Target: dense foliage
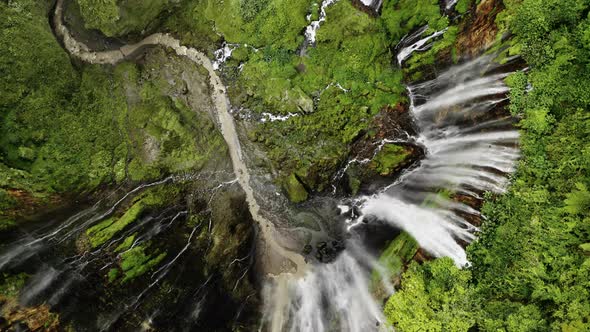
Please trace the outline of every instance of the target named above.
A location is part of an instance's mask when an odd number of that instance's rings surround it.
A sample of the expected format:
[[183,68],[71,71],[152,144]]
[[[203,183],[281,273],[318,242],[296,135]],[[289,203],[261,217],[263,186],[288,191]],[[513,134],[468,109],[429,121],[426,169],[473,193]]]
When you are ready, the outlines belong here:
[[[365,133],[371,118],[383,108],[405,101],[403,95],[402,73],[392,61],[394,47],[405,34],[422,25],[429,24],[429,33],[446,28],[449,20],[440,13],[438,0],[409,1],[391,0],[383,4],[382,15],[375,17],[354,8],[350,1],[337,1],[326,8],[327,18],[322,24],[313,45],[304,44],[304,30],[312,21],[319,18],[321,1],[253,0],[187,0],[172,2],[161,0],[152,0],[140,6],[131,0],[77,0],[81,14],[88,28],[95,28],[110,36],[141,32],[160,23],[164,29],[172,32],[184,42],[212,53],[222,40],[227,42],[233,50],[232,57],[223,69],[233,106],[248,114],[300,115],[287,120],[254,124],[249,130],[249,138],[263,148],[269,158],[268,169],[278,174],[278,181],[289,191],[289,179],[295,174],[308,190],[320,191],[326,188],[338,166],[346,159],[350,144]],[[452,44],[456,30],[448,32],[435,48],[412,61],[412,69],[425,60],[433,63],[436,52]]]
[[[327,17],[318,31],[314,45],[305,45],[303,32],[306,26],[319,17],[320,1],[290,1],[278,0],[228,1],[187,1],[179,16],[172,16],[167,23],[167,27],[177,32],[184,41],[204,48],[203,38],[214,41],[219,33],[235,49],[224,69],[232,103],[246,113],[299,114],[284,121],[267,122],[253,126],[248,136],[266,151],[270,161],[269,168],[279,174],[279,179],[288,189],[290,180],[295,173],[307,189],[320,191],[326,188],[338,166],[347,156],[350,144],[365,133],[371,118],[384,107],[405,101],[403,95],[402,73],[392,61],[394,48],[402,36],[418,26],[430,23],[430,33],[448,26],[448,20],[441,15],[437,1],[385,1],[382,16],[374,17],[353,7],[350,1],[338,1],[326,8]],[[448,40],[453,40],[453,34],[449,34]],[[433,51],[428,53],[432,60]]]
[[139,33],[157,21],[159,14],[173,2],[168,0],[77,0],[86,27],[90,29],[97,29],[109,36],[116,36],[125,35],[131,33]]
[[25,210],[54,196],[69,193],[90,192],[102,184],[119,183],[126,179],[141,181],[160,177],[164,174],[197,169],[205,164],[213,152],[223,148],[223,140],[207,114],[190,110],[185,101],[171,94],[175,88],[163,74],[154,74],[168,56],[164,51],[156,52],[141,66],[125,63],[114,68],[94,66],[75,67],[52,33],[47,20],[48,7],[35,1],[23,0],[0,4],[0,16],[7,19],[1,21],[0,40],[4,46],[0,51],[0,197],[0,229],[14,225],[14,216],[26,214]]
[[[404,274],[400,291],[390,298],[384,310],[391,324],[401,331],[590,331],[590,46],[590,3],[586,0],[505,0],[497,21],[502,33],[510,32],[508,55],[521,55],[531,70],[514,74],[506,80],[512,88],[510,110],[520,120],[522,159],[507,195],[489,197],[482,210],[487,217],[478,240],[467,248],[472,266],[461,271],[447,258],[421,264],[412,263]],[[157,27],[175,34],[185,43],[211,52],[225,40],[233,49],[233,55],[223,70],[233,104],[255,118],[267,113],[291,116],[288,120],[253,124],[248,137],[265,150],[292,202],[305,201],[309,190],[325,190],[334,171],[347,156],[351,144],[366,133],[371,120],[386,106],[405,102],[402,79],[420,79],[424,64],[434,64],[440,51],[451,51],[460,29],[441,14],[439,0],[385,0],[381,16],[374,17],[356,9],[349,1],[341,0],[327,8],[328,17],[319,31],[314,45],[305,45],[303,31],[310,21],[318,19],[320,2],[311,0],[181,0],[78,0],[69,10],[81,15],[88,29],[96,29],[108,36],[129,37]],[[138,64],[126,63],[113,67],[74,64],[52,35],[48,20],[48,1],[12,0],[0,3],[0,231],[14,226],[16,217],[29,213],[32,206],[48,203],[56,196],[91,192],[102,185],[161,178],[167,174],[198,170],[225,147],[209,117],[179,96],[173,77],[199,74],[162,49],[154,52]],[[148,244],[130,249],[134,234],[114,250],[125,254],[108,273],[109,282],[127,283],[161,262],[167,256]],[[102,245],[150,209],[164,206],[162,195],[155,198],[140,196],[132,205],[84,232],[89,247]],[[400,71],[393,58],[394,47],[405,34],[427,23],[429,32],[449,29],[429,51],[414,55]],[[218,225],[212,230],[214,247],[207,258],[211,262],[232,258],[225,249],[241,245],[227,240],[237,227],[238,222]],[[399,256],[411,256],[417,246],[406,234],[392,242],[384,256],[386,266],[396,275],[404,268]],[[403,148],[390,145],[368,166],[386,175],[408,154]],[[1,292],[12,294],[25,277],[8,278]],[[229,197],[217,205],[218,221],[240,219],[226,215]],[[179,71],[166,76],[163,62],[176,61]],[[464,15],[472,1],[460,0],[455,8]]]
[[500,24],[514,34],[510,51],[523,57],[530,66],[530,72],[515,74],[507,80],[512,88],[510,110],[520,118],[522,159],[509,192],[501,197],[490,197],[482,210],[488,218],[477,241],[468,248],[471,268],[461,271],[444,259],[418,266],[414,265],[405,274],[401,291],[389,300],[386,310],[390,321],[404,331],[466,331],[474,327],[482,331],[585,331],[590,329],[590,196],[588,189],[590,183],[590,90],[590,52],[588,40],[590,33],[589,2],[575,0],[559,1],[523,0],[519,1],[505,1],[506,9],[498,18]]

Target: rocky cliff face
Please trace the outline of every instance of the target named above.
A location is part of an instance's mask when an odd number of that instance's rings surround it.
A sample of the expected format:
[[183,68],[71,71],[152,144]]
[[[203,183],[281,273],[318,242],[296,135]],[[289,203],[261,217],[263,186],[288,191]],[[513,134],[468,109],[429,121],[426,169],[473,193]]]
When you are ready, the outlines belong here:
[[501,0],[484,0],[474,5],[464,18],[461,18],[460,29],[455,43],[455,47],[457,51],[457,56],[463,58],[472,58],[478,55],[483,51],[488,49],[494,45],[498,40],[498,28],[496,24],[496,16],[505,8]]

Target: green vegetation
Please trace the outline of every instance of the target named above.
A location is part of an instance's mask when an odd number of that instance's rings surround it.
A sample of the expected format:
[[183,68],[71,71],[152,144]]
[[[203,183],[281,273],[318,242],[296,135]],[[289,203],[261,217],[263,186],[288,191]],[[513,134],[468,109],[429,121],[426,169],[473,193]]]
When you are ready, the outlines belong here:
[[393,274],[400,274],[404,263],[412,259],[418,249],[417,242],[407,232],[403,232],[389,243],[379,258],[379,263],[383,266],[387,268],[387,270]]
[[395,144],[385,144],[381,150],[377,154],[373,159],[369,165],[369,167],[373,169],[381,175],[384,176],[389,175],[399,168],[399,166],[412,154],[406,147]]
[[[121,231],[130,224],[134,222],[141,217],[142,213],[149,209],[154,209],[162,206],[170,202],[176,196],[177,188],[171,186],[169,187],[162,187],[148,191],[136,198],[134,204],[124,212],[123,216],[117,217],[111,217],[106,219],[98,224],[87,229],[86,234],[92,247],[95,248],[105,243],[114,237],[117,233]],[[114,250],[119,251],[130,246],[133,242],[134,236],[130,236]]]
[[120,270],[117,268],[111,268],[108,273],[107,276],[109,283],[113,283],[116,280],[120,273]]
[[327,19],[318,32],[316,47],[308,47],[304,57],[276,45],[269,45],[257,52],[248,52],[248,59],[239,75],[235,100],[254,112],[269,112],[282,114],[295,113],[303,115],[284,121],[262,123],[251,135],[253,140],[262,144],[268,152],[273,167],[279,170],[285,178],[295,171],[307,188],[320,191],[324,189],[336,168],[345,157],[350,143],[364,133],[372,118],[383,106],[396,104],[400,99],[404,89],[401,83],[401,74],[389,60],[392,56],[389,47],[393,44],[381,21],[357,10],[347,1],[341,1],[327,8]]
[[220,35],[227,41],[231,43],[239,43],[261,48],[270,47],[292,54],[300,45],[303,40],[302,30],[307,24],[305,17],[313,8],[317,8],[317,4],[309,0],[300,1],[280,0],[234,0],[230,1],[208,0],[196,0],[192,1],[184,1],[176,12],[168,18],[165,24],[167,28],[177,31],[183,41],[210,51],[212,44],[220,39]]
[[[346,157],[351,143],[364,134],[372,117],[387,105],[393,105],[403,100],[402,74],[390,60],[392,56],[391,50],[403,35],[424,24],[430,24],[430,33],[448,26],[447,19],[440,15],[438,1],[385,1],[382,17],[372,17],[355,9],[349,1],[340,1],[327,8],[327,19],[318,32],[316,45],[309,45],[304,52],[299,50],[304,40],[303,30],[309,23],[305,16],[318,19],[319,1],[259,0],[244,1],[186,0],[174,3],[162,0],[153,0],[139,6],[133,0],[77,0],[87,27],[96,28],[109,36],[133,33],[158,24],[177,35],[183,42],[211,52],[221,39],[237,45],[224,71],[233,105],[259,114],[266,112],[285,115],[291,113],[302,115],[285,121],[269,122],[252,127],[248,136],[264,148],[270,160],[269,167],[279,172],[277,183],[286,183],[291,174],[296,173],[305,187],[314,191],[324,190],[336,169]],[[130,162],[128,169],[132,179],[154,175],[151,170],[138,166],[138,160]],[[159,110],[166,100],[150,100],[146,107]],[[449,47],[453,34],[448,34],[448,42],[439,47]],[[428,61],[433,61],[433,55],[438,49],[429,53]],[[29,151],[21,149],[21,155],[32,155]]]
[[297,203],[304,201],[308,198],[308,193],[295,174],[293,172],[286,180],[284,186],[288,197],[292,202]]
[[126,250],[130,248],[134,242],[136,237],[136,235],[134,234],[132,235],[127,237],[120,245],[115,248],[114,252],[121,252]]
[[133,205],[130,209],[126,211],[124,215],[117,219],[109,218],[99,224],[88,229],[86,233],[89,237],[92,247],[100,246],[110,239],[118,232],[137,219],[145,207],[145,205],[142,200]]
[[138,33],[148,27],[169,4],[170,0],[77,0],[82,16],[85,22],[86,28],[99,30],[108,36],[119,36],[131,33]]
[[[182,80],[171,83],[160,65],[172,57],[161,50],[152,52],[142,65],[124,63],[113,68],[96,66],[74,67],[52,34],[47,20],[48,8],[42,3],[26,0],[18,0],[0,4],[1,25],[0,40],[5,46],[0,51],[0,184],[0,224],[3,229],[13,228],[15,218],[24,216],[24,208],[28,211],[44,204],[54,204],[54,197],[69,193],[90,192],[102,184],[119,183],[126,179],[141,181],[158,178],[166,174],[200,169],[213,157],[218,158],[225,149],[224,142],[205,110],[207,106],[192,105],[193,111],[178,91],[185,88]],[[178,72],[185,71],[204,81],[208,79],[195,68],[179,60]]]
[[[502,34],[509,32],[513,39],[505,43],[504,57],[521,54],[531,71],[515,73],[505,80],[512,89],[509,111],[520,119],[522,159],[509,191],[501,197],[489,196],[482,209],[487,217],[478,240],[467,248],[471,267],[460,270],[448,258],[409,266],[401,281],[401,289],[386,302],[385,315],[398,331],[590,331],[590,91],[590,3],[585,0],[504,0],[505,9],[496,17]],[[160,28],[179,37],[183,42],[211,52],[224,40],[237,45],[223,72],[233,105],[257,116],[296,114],[284,121],[257,123],[247,128],[249,138],[267,152],[270,167],[293,202],[304,202],[312,191],[324,191],[338,166],[348,157],[350,146],[368,133],[372,118],[385,107],[405,103],[403,79],[418,80],[442,57],[454,60],[460,28],[441,15],[438,0],[386,0],[380,17],[372,17],[355,9],[350,2],[342,0],[327,8],[328,17],[317,34],[316,44],[302,49],[307,15],[318,18],[318,1],[266,0],[147,0],[77,0],[86,27],[99,30],[108,36],[138,35]],[[73,63],[55,39],[48,23],[49,2],[28,0],[0,1],[0,160],[0,231],[8,230],[40,206],[60,204],[60,198],[90,193],[105,185],[152,180],[174,173],[194,172],[226,156],[225,144],[206,111],[210,106],[205,75],[191,63],[161,49],[152,50],[137,64],[125,63],[112,67]],[[211,229],[203,227],[196,242],[208,244],[202,270],[213,270],[239,256],[251,231],[243,198],[224,193],[211,202]],[[90,247],[98,248],[147,215],[178,198],[180,188],[170,187],[145,192],[111,216],[86,231]],[[131,235],[108,253],[119,256],[118,264],[105,274],[109,282],[124,284],[155,268],[167,255],[153,243],[132,247],[136,235]],[[428,34],[449,28],[430,50],[415,54],[400,71],[395,64],[392,51],[402,36],[428,23]],[[379,260],[396,277],[416,251],[416,243],[404,232],[390,243]],[[403,146],[387,144],[369,166],[380,175],[391,175],[410,154]],[[27,277],[23,275],[5,276],[0,291],[3,296],[15,296]],[[235,270],[222,271],[223,283],[235,287]],[[467,14],[474,1],[460,0],[455,7],[459,13]],[[359,190],[360,178],[348,176],[351,192]],[[203,86],[202,91],[193,96],[187,87]],[[192,216],[195,225],[206,219]]]
[[385,250],[381,254],[378,261],[380,266],[384,267],[387,274],[381,275],[376,271],[373,272],[371,278],[371,288],[374,295],[379,299],[387,299],[388,294],[386,292],[382,287],[381,280],[399,280],[406,264],[412,259],[418,250],[419,246],[412,236],[405,232],[402,232],[386,246]]
[[403,290],[393,295],[387,303],[384,311],[389,321],[398,331],[466,331],[473,326],[476,318],[472,314],[475,307],[471,295],[472,291],[468,284],[470,276],[469,271],[463,271],[456,268],[452,260],[448,258],[442,258],[419,266],[417,263],[413,262],[403,276]]
[[[292,173],[296,173],[305,187],[315,191],[324,191],[338,166],[346,157],[351,143],[364,134],[372,118],[382,108],[402,101],[405,90],[402,84],[402,74],[391,61],[391,50],[403,35],[418,25],[430,22],[433,29],[443,28],[448,22],[439,14],[437,1],[424,1],[417,4],[407,1],[399,5],[416,7],[398,18],[385,17],[395,15],[398,4],[391,2],[385,4],[383,17],[372,17],[354,8],[349,1],[340,1],[327,8],[327,19],[317,33],[316,45],[310,45],[303,51],[298,50],[303,44],[303,29],[309,22],[304,18],[309,14],[313,20],[318,18],[319,1],[258,0],[254,1],[208,1],[189,1],[181,5],[183,9],[166,21],[165,27],[174,31],[185,42],[211,51],[211,44],[219,40],[219,32],[227,42],[238,44],[224,70],[232,103],[258,114],[268,112],[276,115],[293,113],[300,115],[287,120],[258,124],[250,130],[249,137],[264,148],[270,160],[269,167],[279,172],[277,183],[285,183]],[[412,19],[413,12],[424,13],[418,18]]]
[[151,253],[148,253],[149,244],[144,244],[132,248],[120,254],[120,258],[119,267],[110,269],[107,274],[108,281],[111,283],[121,278],[119,283],[123,284],[136,278],[146,273],[156,266],[166,257],[166,253],[159,253],[157,250]]
[[25,284],[29,276],[25,273],[22,273],[13,275],[5,274],[5,272],[2,276],[2,281],[0,284],[0,300],[5,300],[8,298],[12,298],[18,296],[20,290]]
[[435,0],[386,0],[383,4],[383,13],[382,15],[384,23],[388,30],[391,37],[396,40],[400,40],[405,35],[413,30],[427,24],[431,30],[435,31],[444,29],[448,24],[448,19],[440,14],[440,8],[439,1]]
[[386,307],[386,313],[391,323],[402,331],[478,330],[483,331],[585,331],[590,329],[590,259],[588,255],[590,232],[590,195],[587,188],[590,184],[590,94],[587,88],[590,84],[590,52],[588,48],[590,32],[589,2],[573,0],[563,1],[517,0],[505,1],[506,9],[497,17],[501,26],[514,34],[509,51],[513,54],[520,53],[531,68],[530,72],[513,74],[507,81],[512,88],[510,111],[520,117],[522,159],[509,192],[501,197],[489,197],[482,211],[487,217],[478,240],[467,248],[472,267],[460,271],[446,259],[412,266],[404,276],[401,291],[392,296]]

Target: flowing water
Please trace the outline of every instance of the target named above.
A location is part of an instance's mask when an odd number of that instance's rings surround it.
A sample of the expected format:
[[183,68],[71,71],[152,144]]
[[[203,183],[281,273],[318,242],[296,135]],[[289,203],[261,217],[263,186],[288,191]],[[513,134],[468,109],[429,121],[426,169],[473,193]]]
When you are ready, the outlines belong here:
[[399,50],[397,56],[397,60],[399,65],[401,66],[405,60],[409,58],[414,52],[421,52],[426,51],[433,46],[434,39],[442,35],[446,32],[447,28],[433,33],[427,36],[420,39],[428,30],[430,26],[426,25],[411,34],[404,36],[397,46]]
[[[280,233],[270,221],[261,214],[261,208],[257,202],[223,84],[215,71],[231,53],[232,45],[223,45],[214,63],[197,50],[183,46],[168,34],[153,34],[137,44],[110,51],[95,52],[74,39],[62,22],[62,0],[58,0],[54,20],[54,28],[70,54],[88,63],[115,64],[126,59],[146,46],[158,45],[169,48],[208,70],[217,119],[229,149],[233,170],[233,175],[219,178],[208,190],[211,196],[237,183],[245,193],[250,213],[259,226],[260,232],[256,251],[265,255],[267,277],[263,289],[264,309],[260,329],[275,331],[376,331],[384,328],[381,306],[370,291],[376,275],[388,293],[394,292],[386,272],[369,248],[363,228],[374,223],[384,223],[410,234],[426,252],[435,257],[451,257],[459,267],[468,264],[463,246],[476,238],[476,221],[484,217],[472,205],[463,202],[481,201],[483,192],[503,193],[519,156],[517,131],[512,128],[510,118],[501,115],[499,111],[506,102],[508,89],[502,80],[509,74],[505,68],[494,63],[492,56],[484,56],[450,68],[431,80],[407,86],[411,112],[418,134],[405,142],[422,146],[426,154],[418,165],[373,194],[340,202],[341,219],[347,234],[345,249],[328,263],[307,263],[301,255],[282,246]],[[43,301],[51,305],[60,304],[65,296],[89,277],[87,270],[101,263],[100,269],[108,269],[116,260],[100,258],[104,249],[116,246],[129,235],[137,233],[132,248],[160,236],[187,219],[188,211],[184,206],[172,206],[156,213],[144,216],[132,227],[126,229],[113,240],[83,253],[63,251],[63,244],[74,243],[83,231],[110,216],[117,208],[148,188],[185,180],[171,177],[156,182],[145,184],[98,202],[66,220],[29,233],[11,246],[3,248],[0,258],[0,269],[8,269],[34,260],[38,263],[32,279],[21,293],[21,302],[26,305]],[[109,315],[98,317],[98,330],[110,330],[120,317],[136,308],[148,291],[160,286],[161,280],[179,265],[195,237],[195,232],[206,225],[200,223],[188,232],[189,236],[176,246],[176,250],[151,274],[149,283],[138,293],[124,298]],[[400,65],[414,52],[426,51],[443,30],[422,38],[426,27],[407,37],[400,43],[398,61]],[[212,274],[194,290],[182,318],[188,322],[197,320],[206,308],[210,283],[215,283]],[[306,29],[306,45],[313,45],[318,27],[326,18],[325,9],[337,0],[326,0],[321,3],[320,17]],[[237,258],[227,268],[253,259],[251,254]],[[157,310],[146,319],[146,328],[157,314]],[[369,162],[353,159],[348,164]],[[49,258],[41,264],[36,256]],[[382,144],[399,140],[385,138]]]
[[323,0],[320,5],[319,16],[317,20],[311,21],[309,25],[305,29],[305,40],[300,52],[303,56],[308,46],[313,46],[316,41],[317,30],[318,31],[321,25],[326,19],[327,16],[326,11],[327,8],[337,2],[339,0]]
[[[359,197],[352,201],[360,215],[350,217],[346,220],[350,239],[344,252],[332,263],[313,265],[302,279],[291,278],[286,284],[268,283],[266,291],[266,313],[261,328],[276,331],[370,331],[382,329],[383,319],[380,306],[369,292],[371,272],[381,270],[374,256],[364,250],[359,231],[367,224],[385,222],[410,234],[426,252],[435,257],[451,257],[459,267],[468,264],[463,245],[474,240],[477,228],[472,222],[483,217],[474,207],[450,196],[468,198],[479,201],[483,192],[489,191],[499,193],[504,191],[519,155],[518,144],[519,133],[511,127],[511,119],[496,114],[506,100],[508,89],[503,80],[508,74],[502,67],[494,63],[491,55],[482,57],[451,68],[431,80],[406,87],[411,103],[410,110],[414,118],[419,134],[410,140],[424,148],[426,155],[418,166],[408,171],[397,180],[371,196]],[[345,213],[354,210],[342,204],[341,211]],[[393,290],[385,281],[386,290]]]

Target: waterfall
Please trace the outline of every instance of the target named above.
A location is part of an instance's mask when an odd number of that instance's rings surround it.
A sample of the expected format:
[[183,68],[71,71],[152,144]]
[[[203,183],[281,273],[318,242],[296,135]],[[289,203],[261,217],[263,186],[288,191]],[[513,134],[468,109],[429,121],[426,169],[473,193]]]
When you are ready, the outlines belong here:
[[[508,89],[503,80],[507,75],[498,65],[493,64],[491,56],[483,56],[464,64],[450,68],[433,80],[408,86],[411,103],[411,111],[421,132],[417,140],[424,148],[426,155],[420,166],[404,174],[398,183],[371,197],[367,197],[361,209],[364,215],[372,215],[406,231],[412,235],[424,249],[436,257],[447,256],[452,258],[459,267],[467,264],[465,252],[456,240],[467,242],[473,241],[476,228],[468,222],[471,217],[480,217],[478,211],[463,203],[449,199],[438,193],[443,190],[480,200],[484,191],[502,193],[508,183],[507,175],[513,171],[519,155],[518,144],[519,132],[512,128],[510,118],[499,118],[488,113],[505,99]],[[423,203],[430,197],[428,204]]]
[[397,57],[398,65],[400,65],[416,51],[421,52],[426,51],[434,45],[430,41],[440,36],[446,32],[447,28],[437,31],[432,34],[421,39],[418,39],[428,30],[429,26],[425,25],[410,35],[404,36],[400,42],[397,47],[399,50]]
[[377,12],[380,10],[382,3],[383,5],[383,0],[361,0],[361,3],[365,6],[372,9],[376,12]]
[[[381,279],[386,292],[393,293],[384,269],[362,241],[361,231],[366,223],[384,222],[411,235],[427,253],[435,257],[450,256],[459,267],[468,264],[463,245],[475,239],[477,228],[472,221],[483,218],[477,210],[465,201],[481,201],[483,192],[502,193],[519,156],[517,131],[512,128],[510,118],[497,115],[495,111],[505,103],[508,89],[503,80],[508,74],[501,66],[494,64],[492,56],[483,56],[447,70],[431,80],[409,85],[410,111],[417,127],[418,137],[408,138],[408,142],[419,144],[425,152],[423,160],[392,183],[372,195],[356,197],[354,208],[347,202],[340,202],[339,209],[342,214],[356,215],[345,221],[348,239],[344,250],[329,263],[309,263],[298,253],[282,246],[280,231],[263,215],[250,182],[250,174],[245,162],[223,83],[215,71],[231,54],[232,45],[225,44],[216,54],[217,62],[213,62],[196,49],[186,47],[169,35],[156,33],[147,37],[139,43],[104,52],[96,52],[74,39],[62,22],[63,0],[58,0],[54,20],[55,30],[72,56],[93,64],[117,64],[145,47],[157,45],[169,48],[209,71],[213,103],[222,133],[227,143],[235,176],[234,180],[225,179],[209,191],[236,184],[243,188],[250,212],[260,228],[258,247],[269,275],[262,295],[265,305],[260,329],[275,331],[386,331],[380,303],[374,299],[369,287],[372,281]],[[117,256],[102,255],[132,235],[135,239],[131,247],[145,243],[173,225],[187,220],[190,211],[172,206],[141,217],[111,240],[94,248],[57,254],[67,244],[75,248],[76,240],[83,231],[110,216],[124,203],[129,201],[144,189],[177,181],[175,176],[157,182],[141,185],[122,195],[84,210],[61,223],[54,224],[2,248],[0,255],[0,270],[4,271],[31,261],[48,260],[35,267],[36,272],[20,294],[22,303],[59,303],[74,290],[74,285],[86,279],[91,262],[107,269],[117,261]],[[149,282],[140,292],[121,298],[109,315],[96,318],[101,329],[110,329],[122,315],[135,310],[148,291],[158,286],[174,265],[178,267],[197,234],[198,223],[178,249],[173,253],[149,276]],[[433,45],[429,42],[442,34],[444,30],[422,38],[428,27],[423,28],[403,39],[397,60],[401,64],[415,51],[425,51]],[[194,302],[189,306],[190,320],[197,320],[206,304],[212,274],[192,295]],[[323,0],[319,20],[311,23],[306,30],[306,45],[314,43],[317,30],[326,17],[325,9],[338,0]],[[366,164],[369,159],[351,159],[348,163]],[[237,258],[227,266],[248,258],[250,254],[243,258]],[[235,285],[246,276],[247,269]]]
[[452,9],[458,1],[459,0],[445,0],[445,8],[447,11]]
[[280,280],[274,279],[266,285],[262,295],[266,298],[265,314],[261,328],[273,331],[309,332],[330,331],[372,331],[379,327],[384,320],[381,308],[373,298],[369,290],[369,276],[370,268],[375,266],[375,260],[361,250],[347,249],[333,263],[316,265],[304,277],[296,279]]
[[[348,220],[348,228],[351,238],[366,224],[378,219],[410,234],[426,252],[435,257],[451,257],[459,268],[468,264],[463,244],[473,241],[478,228],[469,221],[483,218],[476,209],[458,199],[449,198],[449,193],[472,200],[482,200],[482,192],[502,193],[508,183],[507,176],[514,170],[519,154],[518,144],[519,134],[512,126],[511,118],[496,115],[493,111],[505,101],[508,88],[502,80],[508,75],[501,66],[494,63],[492,56],[482,56],[463,64],[452,67],[431,80],[407,86],[410,103],[410,111],[414,118],[419,135],[413,141],[421,145],[427,153],[418,166],[408,171],[393,183],[371,196],[358,197],[360,217]],[[347,242],[347,247],[334,262],[311,265],[303,278],[273,281],[267,285],[265,294],[266,309],[262,327],[274,331],[372,331],[383,330],[381,309],[369,292],[368,272],[381,270],[374,256],[361,249],[362,245],[356,240]],[[341,202],[340,211],[347,211],[351,208]]]
[[320,7],[319,17],[318,20],[312,21],[305,29],[305,41],[301,53],[303,54],[308,45],[314,45],[316,41],[316,34],[319,29],[321,24],[325,21],[327,16],[326,11],[327,8],[337,2],[339,0],[323,0]]

